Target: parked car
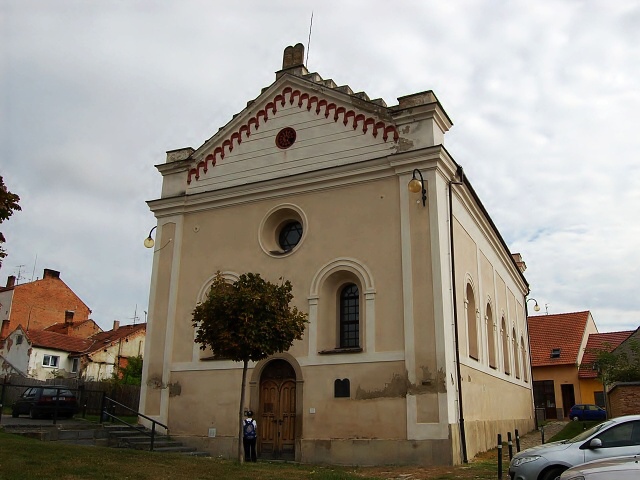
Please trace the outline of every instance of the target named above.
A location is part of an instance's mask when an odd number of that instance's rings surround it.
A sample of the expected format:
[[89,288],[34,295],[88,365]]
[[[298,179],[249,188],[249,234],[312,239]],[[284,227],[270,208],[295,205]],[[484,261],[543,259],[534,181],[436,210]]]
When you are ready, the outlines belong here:
[[595,420],[605,420],[607,417],[606,410],[596,405],[592,404],[579,404],[572,406],[569,412],[569,418],[574,421]]
[[58,417],[71,417],[78,412],[78,403],[75,395],[68,387],[55,385],[44,385],[31,387],[25,390],[16,401],[12,408],[12,416],[17,417],[22,414],[28,415],[32,418],[36,418],[42,416],[52,416],[56,408]]
[[602,422],[570,439],[545,444],[525,450],[516,454],[510,462],[509,473],[511,480],[554,480],[569,468],[583,463],[607,458],[633,455],[637,454],[640,448],[640,415],[630,415],[612,419]]
[[564,472],[560,477],[561,480],[637,480],[640,476],[640,450],[638,455],[619,457],[594,461],[570,468]]

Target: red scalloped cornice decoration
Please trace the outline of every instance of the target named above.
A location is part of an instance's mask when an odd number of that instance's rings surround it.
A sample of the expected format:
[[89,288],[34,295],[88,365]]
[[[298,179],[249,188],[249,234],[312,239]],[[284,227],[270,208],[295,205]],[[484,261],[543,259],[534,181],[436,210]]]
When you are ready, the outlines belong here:
[[337,107],[335,103],[330,103],[325,99],[320,99],[316,96],[311,96],[307,93],[301,93],[298,89],[294,90],[290,87],[286,87],[278,94],[259,111],[235,132],[225,139],[220,146],[216,147],[212,153],[206,156],[204,160],[199,162],[195,168],[191,168],[188,173],[187,184],[191,183],[193,176],[198,181],[201,169],[205,174],[208,170],[208,166],[210,162],[212,167],[216,165],[218,160],[224,159],[226,151],[231,152],[234,147],[234,142],[239,145],[242,141],[242,133],[248,138],[251,134],[253,124],[253,132],[259,129],[261,122],[266,123],[269,119],[269,112],[274,116],[277,112],[277,105],[285,106],[285,96],[289,93],[289,102],[292,106],[297,96],[297,105],[300,109],[306,103],[306,108],[309,112],[314,104],[316,116],[320,114],[323,108],[325,119],[333,112],[333,119],[335,123],[342,117],[345,128],[351,121],[354,131],[360,124],[364,135],[370,130],[375,139],[380,131],[383,139],[386,143],[391,132],[394,142],[398,141],[399,135],[396,127],[357,113],[353,110],[347,110],[343,107]]

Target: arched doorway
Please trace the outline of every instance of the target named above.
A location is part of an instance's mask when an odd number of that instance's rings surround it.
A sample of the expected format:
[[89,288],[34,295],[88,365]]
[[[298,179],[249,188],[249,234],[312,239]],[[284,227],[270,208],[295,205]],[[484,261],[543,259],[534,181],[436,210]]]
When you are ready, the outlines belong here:
[[259,410],[258,425],[259,440],[258,447],[262,458],[295,459],[296,407],[296,376],[294,368],[286,361],[281,359],[276,359],[269,362],[264,369],[260,378]]

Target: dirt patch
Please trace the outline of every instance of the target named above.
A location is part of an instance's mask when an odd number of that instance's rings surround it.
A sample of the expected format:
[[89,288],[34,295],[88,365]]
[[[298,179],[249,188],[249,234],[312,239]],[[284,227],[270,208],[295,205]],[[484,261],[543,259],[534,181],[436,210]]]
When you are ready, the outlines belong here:
[[[388,480],[434,480],[455,479],[472,480],[493,479],[497,478],[497,452],[494,448],[494,450],[481,454],[466,464],[457,466],[431,466],[427,467],[411,466],[391,466],[369,467],[358,467],[353,473],[363,477],[376,478]],[[503,478],[507,478],[508,474],[508,457],[503,459]]]

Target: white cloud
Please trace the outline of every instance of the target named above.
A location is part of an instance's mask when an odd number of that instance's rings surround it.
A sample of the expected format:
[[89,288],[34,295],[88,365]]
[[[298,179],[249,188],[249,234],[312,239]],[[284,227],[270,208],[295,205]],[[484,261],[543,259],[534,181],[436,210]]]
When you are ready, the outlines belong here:
[[164,162],[164,151],[187,146],[198,147],[274,80],[285,46],[308,41],[310,12],[314,15],[308,67],[324,76],[394,105],[396,97],[432,89],[455,124],[446,137],[446,147],[465,171],[510,248],[524,255],[533,296],[552,313],[591,309],[601,331],[636,328],[640,321],[634,286],[640,265],[634,250],[639,235],[640,189],[640,138],[635,130],[640,123],[640,32],[640,3],[632,0],[612,2],[475,2],[370,1],[338,2],[245,1],[241,3],[126,1],[112,2],[0,0],[3,25],[0,35],[0,162],[6,185],[21,196],[23,209],[2,226],[9,255],[3,264],[4,275],[15,274],[19,265],[28,280],[37,254],[36,277],[44,267],[61,270],[63,279],[92,307],[94,318],[105,327],[147,309],[151,256],[140,244],[156,221],[143,201],[159,197],[161,178],[152,165]]

